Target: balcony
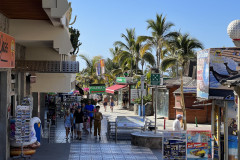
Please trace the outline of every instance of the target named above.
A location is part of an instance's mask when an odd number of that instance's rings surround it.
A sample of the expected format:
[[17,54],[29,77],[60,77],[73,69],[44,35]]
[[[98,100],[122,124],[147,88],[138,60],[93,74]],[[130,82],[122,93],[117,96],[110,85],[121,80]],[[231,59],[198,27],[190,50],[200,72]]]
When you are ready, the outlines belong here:
[[24,60],[16,60],[16,65],[14,69],[12,70],[23,72],[30,72],[47,73],[79,73],[79,62],[75,61],[42,61]]

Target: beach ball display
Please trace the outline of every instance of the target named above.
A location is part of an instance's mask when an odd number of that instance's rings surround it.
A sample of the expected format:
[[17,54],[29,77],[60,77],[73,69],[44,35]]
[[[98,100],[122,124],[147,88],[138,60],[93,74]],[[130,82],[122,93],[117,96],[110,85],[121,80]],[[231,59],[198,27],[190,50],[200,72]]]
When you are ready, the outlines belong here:
[[229,36],[233,41],[236,47],[240,47],[240,20],[235,20],[233,21],[228,25],[227,32]]

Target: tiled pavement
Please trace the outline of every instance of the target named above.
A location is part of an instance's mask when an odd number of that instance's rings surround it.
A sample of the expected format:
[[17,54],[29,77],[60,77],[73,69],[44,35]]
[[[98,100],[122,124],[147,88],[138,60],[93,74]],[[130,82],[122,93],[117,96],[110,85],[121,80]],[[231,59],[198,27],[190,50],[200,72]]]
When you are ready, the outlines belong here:
[[95,143],[91,144],[81,144],[77,143],[79,144],[71,144],[70,151],[69,160],[91,160],[89,159],[96,160],[124,160],[156,160],[158,159],[149,148],[148,148],[133,146],[129,144],[99,144]]
[[48,132],[45,132],[43,141],[42,146],[38,149],[36,154],[31,159],[38,160],[42,159],[47,160],[65,160],[63,159],[70,160],[129,160],[154,160],[161,159],[161,150],[152,150],[148,148],[140,147],[131,145],[131,141],[118,141],[116,144],[114,140],[108,140],[106,136],[107,126],[107,121],[105,115],[102,124],[101,140],[97,139],[91,134],[84,132],[82,136],[82,140],[81,141],[70,138],[69,140],[66,140],[65,135],[65,130],[62,119],[58,119],[57,127],[53,126],[51,127],[50,136],[50,143],[47,143]]

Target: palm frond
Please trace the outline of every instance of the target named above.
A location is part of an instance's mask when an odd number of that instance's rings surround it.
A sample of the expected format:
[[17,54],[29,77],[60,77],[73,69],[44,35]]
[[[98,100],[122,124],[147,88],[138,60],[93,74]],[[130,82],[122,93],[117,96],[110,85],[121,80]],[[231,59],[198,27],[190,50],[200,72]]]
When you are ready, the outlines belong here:
[[170,57],[163,59],[163,60],[161,64],[161,68],[163,71],[167,71],[166,70],[174,65],[176,65],[178,59],[175,57]]

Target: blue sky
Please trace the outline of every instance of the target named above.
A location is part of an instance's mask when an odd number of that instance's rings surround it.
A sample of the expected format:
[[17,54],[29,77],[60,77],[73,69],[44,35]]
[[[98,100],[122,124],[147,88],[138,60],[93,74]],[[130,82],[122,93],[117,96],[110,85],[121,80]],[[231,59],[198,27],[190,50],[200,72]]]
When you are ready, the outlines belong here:
[[[126,28],[135,28],[137,35],[150,35],[150,31],[146,30],[147,25],[146,20],[151,19],[155,19],[156,13],[160,14],[162,13],[167,16],[167,20],[175,24],[172,30],[177,31],[179,30],[184,33],[188,33],[193,37],[198,39],[203,43],[205,48],[222,47],[232,47],[234,46],[227,34],[227,27],[230,22],[236,19],[240,19],[240,0],[68,0],[72,2],[73,16],[77,14],[77,20],[73,27],[78,28],[81,34],[80,39],[82,46],[80,46],[79,54],[84,54],[90,58],[94,56],[101,55],[105,58],[111,57],[109,52],[109,48],[112,48],[114,41],[121,40],[121,33],[125,33]],[[85,63],[79,58],[80,64],[80,69],[86,67]]]

